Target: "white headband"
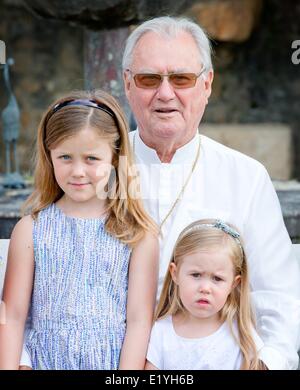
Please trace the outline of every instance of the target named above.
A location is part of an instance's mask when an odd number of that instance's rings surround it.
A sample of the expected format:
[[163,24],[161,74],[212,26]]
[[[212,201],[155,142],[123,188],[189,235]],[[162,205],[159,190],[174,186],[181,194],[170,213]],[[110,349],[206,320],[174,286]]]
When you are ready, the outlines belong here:
[[202,230],[200,229],[207,228],[215,228],[221,230],[232,237],[233,237],[236,242],[240,248],[243,256],[244,253],[243,248],[240,239],[240,235],[239,233],[224,222],[220,220],[218,220],[214,223],[199,223],[199,224],[192,227],[186,231],[185,231],[184,235],[193,231]]

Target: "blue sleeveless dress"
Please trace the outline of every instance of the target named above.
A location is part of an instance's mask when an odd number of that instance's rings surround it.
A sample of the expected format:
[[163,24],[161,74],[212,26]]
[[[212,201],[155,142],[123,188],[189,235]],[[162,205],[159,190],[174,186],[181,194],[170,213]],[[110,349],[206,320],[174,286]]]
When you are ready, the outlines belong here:
[[88,369],[106,370],[117,369],[126,326],[126,310],[128,283],[128,268],[131,251],[129,247],[107,233],[104,226],[106,218],[84,219],[66,216],[56,205],[52,204],[40,212],[33,225],[33,235],[35,266],[34,282],[30,312],[31,324],[26,336],[26,346],[32,359],[33,369],[90,370]]

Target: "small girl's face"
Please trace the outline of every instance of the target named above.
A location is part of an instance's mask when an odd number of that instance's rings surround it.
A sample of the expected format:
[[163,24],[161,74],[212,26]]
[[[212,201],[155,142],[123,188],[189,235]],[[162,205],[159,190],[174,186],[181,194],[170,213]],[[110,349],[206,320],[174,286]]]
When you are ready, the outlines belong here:
[[51,149],[51,157],[54,169],[54,173],[57,183],[64,192],[67,197],[76,202],[85,202],[97,200],[97,194],[103,190],[108,181],[111,167],[113,154],[112,149],[108,141],[102,138],[94,129],[87,128],[80,131],[74,135],[59,143],[56,147]]
[[180,263],[179,267],[171,262],[170,269],[173,281],[178,285],[180,299],[185,308],[190,315],[197,318],[206,318],[215,316],[217,320],[219,311],[223,308],[228,296],[232,290],[240,282],[240,276],[235,276],[232,262],[225,248],[221,250],[200,251],[184,256]]

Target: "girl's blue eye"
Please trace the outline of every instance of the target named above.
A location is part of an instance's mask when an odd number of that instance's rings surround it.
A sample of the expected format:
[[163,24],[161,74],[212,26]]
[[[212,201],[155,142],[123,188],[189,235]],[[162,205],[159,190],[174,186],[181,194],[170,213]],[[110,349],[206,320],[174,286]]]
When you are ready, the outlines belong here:
[[192,273],[191,275],[193,276],[191,277],[198,278],[202,275],[199,273]]
[[86,158],[90,161],[95,161],[99,159],[93,156],[89,156]]
[[60,159],[67,160],[71,159],[70,158],[70,156],[68,155],[64,155],[60,156]]

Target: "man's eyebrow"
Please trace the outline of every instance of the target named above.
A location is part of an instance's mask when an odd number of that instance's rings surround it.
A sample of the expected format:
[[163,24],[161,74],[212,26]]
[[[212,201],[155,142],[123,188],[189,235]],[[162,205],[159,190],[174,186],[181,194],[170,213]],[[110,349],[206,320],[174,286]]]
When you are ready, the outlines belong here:
[[[143,73],[160,74],[166,74],[161,72],[160,71],[148,68],[143,68],[136,71],[132,71],[133,74],[139,73]],[[169,73],[192,73],[194,72],[189,69],[185,68],[176,68],[169,71],[167,72]]]
[[138,71],[132,71],[133,74],[140,73],[159,73],[157,72],[159,71],[148,68],[141,68],[143,69],[139,69]]

